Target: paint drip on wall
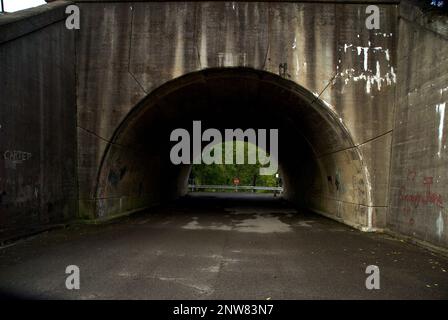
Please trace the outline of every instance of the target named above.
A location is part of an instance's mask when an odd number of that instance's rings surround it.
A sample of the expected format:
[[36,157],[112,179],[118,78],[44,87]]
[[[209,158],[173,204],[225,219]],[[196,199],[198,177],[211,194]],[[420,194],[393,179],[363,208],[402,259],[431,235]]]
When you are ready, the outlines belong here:
[[365,84],[365,90],[368,94],[372,93],[373,89],[380,91],[383,85],[389,86],[395,84],[397,79],[395,70],[391,63],[390,50],[379,46],[373,46],[371,42],[369,41],[367,46],[357,46],[351,43],[347,43],[339,48],[341,59],[338,60],[337,71],[337,77],[343,81],[344,85],[348,85],[349,83],[363,81]]
[[444,221],[442,216],[442,212],[440,211],[439,210],[439,215],[436,221],[436,231],[439,238],[441,238],[444,230]]
[[442,144],[444,144],[444,127],[445,109],[446,103],[441,103],[437,105],[436,106],[436,112],[438,113],[439,117],[438,137],[438,150],[437,154],[440,159],[441,156],[442,147],[444,150],[447,146]]

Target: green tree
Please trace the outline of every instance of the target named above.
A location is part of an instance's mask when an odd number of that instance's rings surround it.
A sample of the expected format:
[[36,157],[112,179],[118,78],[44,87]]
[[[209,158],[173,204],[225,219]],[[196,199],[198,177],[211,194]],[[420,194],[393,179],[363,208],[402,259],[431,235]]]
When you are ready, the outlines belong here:
[[[257,157],[258,148],[254,145],[250,148],[248,142],[236,141],[234,147],[232,142],[228,142],[222,143],[223,161],[225,158],[226,154],[233,153],[234,161],[236,158],[236,153],[237,147],[243,147],[245,157],[244,164],[231,164],[213,164],[209,165],[202,163],[192,167],[191,177],[197,185],[233,185],[233,179],[238,177],[240,181],[240,185],[261,186],[277,186],[277,178],[273,175],[260,175],[259,170],[262,166],[258,161]],[[249,155],[255,156],[257,160],[257,164],[248,164]],[[260,152],[264,152],[262,149]]]

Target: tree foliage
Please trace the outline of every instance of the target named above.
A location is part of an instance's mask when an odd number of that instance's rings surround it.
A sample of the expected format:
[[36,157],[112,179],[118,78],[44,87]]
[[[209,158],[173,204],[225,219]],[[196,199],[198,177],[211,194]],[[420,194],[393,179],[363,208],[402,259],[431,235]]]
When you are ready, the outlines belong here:
[[273,175],[260,175],[259,169],[263,166],[259,162],[256,156],[257,164],[248,164],[249,155],[255,156],[259,153],[264,153],[264,150],[259,149],[253,145],[251,149],[248,142],[236,141],[234,147],[232,142],[221,143],[223,159],[225,159],[226,154],[233,153],[234,160],[236,159],[236,153],[238,146],[244,147],[244,151],[245,159],[244,164],[236,164],[233,160],[234,164],[212,164],[208,165],[203,163],[193,166],[191,172],[190,179],[197,185],[233,185],[233,179],[238,177],[240,181],[240,185],[257,186],[277,186],[277,178]]

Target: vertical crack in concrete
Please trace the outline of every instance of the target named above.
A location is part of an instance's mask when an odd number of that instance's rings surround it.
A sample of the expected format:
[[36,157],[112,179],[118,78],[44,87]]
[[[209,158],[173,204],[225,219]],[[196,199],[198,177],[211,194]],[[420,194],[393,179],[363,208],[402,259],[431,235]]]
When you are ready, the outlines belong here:
[[131,12],[131,18],[129,40],[128,59],[128,72],[130,75],[138,85],[145,94],[148,94],[144,87],[137,79],[135,75],[131,72],[131,68],[130,66],[131,62],[132,44],[133,30],[134,14],[134,10],[133,5],[130,6]]
[[262,70],[266,70],[266,66],[270,49],[270,31],[271,21],[270,23],[271,15],[271,5],[268,1],[267,6],[268,4],[267,17],[267,45],[266,52],[263,63]]
[[199,41],[197,25],[198,12],[198,6],[196,1],[194,4],[194,24],[193,28],[194,36],[194,45],[196,50],[199,68],[201,70],[202,68],[201,57],[198,45],[198,39]]

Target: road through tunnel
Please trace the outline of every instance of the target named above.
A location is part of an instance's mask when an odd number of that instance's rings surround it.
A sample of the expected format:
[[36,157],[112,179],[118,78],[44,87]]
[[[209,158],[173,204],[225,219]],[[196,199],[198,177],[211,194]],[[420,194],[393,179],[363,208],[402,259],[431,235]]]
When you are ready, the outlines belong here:
[[[367,171],[364,166],[361,153],[354,144],[350,134],[332,108],[316,95],[297,84],[274,74],[249,68],[215,68],[188,74],[168,82],[154,91],[134,107],[117,129],[104,154],[98,176],[96,192],[96,218],[103,218],[142,209],[178,198],[187,192],[190,165],[174,165],[170,159],[170,150],[174,143],[170,141],[170,133],[177,128],[183,128],[191,132],[193,121],[201,121],[201,129],[215,128],[221,131],[225,129],[278,129],[278,162],[283,177],[284,197],[300,207],[304,207],[365,230],[373,227],[369,207],[371,198]],[[327,203],[337,203],[336,207]]]

